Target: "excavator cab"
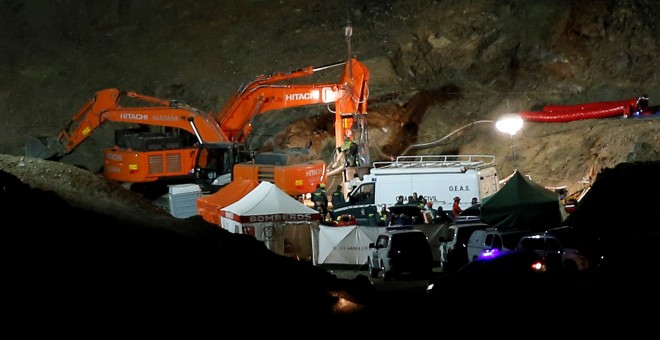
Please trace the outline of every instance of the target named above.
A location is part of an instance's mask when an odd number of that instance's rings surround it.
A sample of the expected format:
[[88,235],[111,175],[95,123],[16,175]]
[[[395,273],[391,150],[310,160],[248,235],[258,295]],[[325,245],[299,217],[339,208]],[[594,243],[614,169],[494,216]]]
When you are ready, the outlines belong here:
[[238,163],[249,160],[249,155],[239,150],[238,144],[227,142],[213,143],[199,144],[194,169],[194,177],[202,192],[215,192],[232,181],[233,177],[233,167]]

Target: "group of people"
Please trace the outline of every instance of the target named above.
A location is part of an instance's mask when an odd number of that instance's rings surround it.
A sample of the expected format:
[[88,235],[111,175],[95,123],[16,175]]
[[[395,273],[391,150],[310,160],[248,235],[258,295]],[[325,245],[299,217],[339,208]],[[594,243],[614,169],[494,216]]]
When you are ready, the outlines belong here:
[[[453,198],[453,203],[451,211],[451,217],[448,216],[443,209],[437,209],[433,208],[433,202],[427,200],[423,195],[419,195],[417,192],[413,192],[411,196],[406,200],[403,195],[397,197],[397,200],[395,206],[410,204],[419,205],[423,210],[425,221],[441,222],[445,221],[450,222],[456,219],[461,214],[463,210],[460,206],[461,198],[457,196]],[[388,225],[405,223],[409,223],[410,221],[406,220],[406,216],[401,217],[399,216],[391,216],[385,204],[381,205],[380,215],[381,221],[384,221],[384,225]],[[478,204],[478,200],[475,196],[470,203],[473,205]]]
[[[312,194],[311,199],[313,203],[313,208],[320,213],[324,222],[329,223],[350,223],[354,221],[354,218],[350,218],[343,216],[338,216],[336,221],[332,221],[332,220],[329,208],[329,203],[325,184],[321,183],[316,185],[316,189]],[[331,195],[332,208],[342,207],[347,203],[343,193],[342,185],[337,185],[336,190]],[[355,176],[359,182],[359,177],[356,173]],[[354,185],[357,186],[358,182]]]
[[417,192],[413,192],[411,196],[408,196],[407,201],[406,198],[402,195],[398,196],[395,205],[416,204],[423,208],[427,205],[427,201],[425,197],[422,195],[418,195],[418,193]]
[[[435,209],[432,202],[427,200],[423,195],[413,192],[407,199],[402,195],[398,196],[394,206],[407,205],[418,205],[421,209],[425,223],[440,222],[449,222],[456,219],[463,210],[460,206],[461,197],[455,196],[451,212],[451,219],[443,209]],[[330,218],[328,197],[323,183],[319,183],[312,195],[312,200],[315,210],[319,211],[325,222],[335,222]],[[382,204],[377,216],[373,216],[378,220],[378,224],[388,226],[388,225],[411,224],[411,216],[407,216],[403,213],[397,214],[392,214],[388,209],[386,204]],[[337,185],[336,189],[331,195],[332,208],[340,207],[346,204],[346,202],[341,185]],[[337,223],[341,222],[350,223],[343,216],[339,216]],[[353,182],[355,187],[359,182],[359,177],[356,173]],[[472,199],[472,205],[479,203],[476,197]]]
[[[329,204],[327,196],[325,184],[321,183],[318,184],[314,193],[312,193],[312,200],[314,204],[314,209],[318,210],[323,216],[327,216],[329,212]],[[341,184],[336,186],[335,191],[330,196],[330,200],[333,209],[346,205],[346,198],[343,192],[343,187]],[[361,179],[359,175],[356,172],[348,184],[348,188],[354,189],[360,185]]]
[[[438,223],[452,221],[442,209],[434,209],[432,201],[428,201],[424,196],[417,193],[418,192],[413,192],[407,199],[407,201],[403,195],[397,197],[397,200],[394,206],[407,205],[416,205],[420,207],[424,223]],[[381,219],[385,225],[389,225],[408,224],[415,223],[415,221],[411,221],[411,216],[407,216],[403,213],[395,214],[391,214],[384,203],[381,207],[380,215]]]

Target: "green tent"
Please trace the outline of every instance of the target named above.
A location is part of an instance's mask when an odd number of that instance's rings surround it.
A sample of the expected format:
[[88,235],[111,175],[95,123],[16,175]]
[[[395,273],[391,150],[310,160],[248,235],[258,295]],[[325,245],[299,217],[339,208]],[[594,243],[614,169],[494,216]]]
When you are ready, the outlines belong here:
[[537,231],[544,230],[559,226],[566,217],[566,213],[557,193],[534,182],[517,170],[511,178],[499,191],[483,200],[481,207],[481,217],[482,221],[496,228],[504,228],[527,229]]

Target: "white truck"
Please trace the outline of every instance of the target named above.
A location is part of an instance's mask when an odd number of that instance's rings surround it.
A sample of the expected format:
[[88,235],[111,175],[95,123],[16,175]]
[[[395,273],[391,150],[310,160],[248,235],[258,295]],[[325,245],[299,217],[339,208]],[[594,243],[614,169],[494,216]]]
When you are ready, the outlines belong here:
[[395,161],[385,162],[374,162],[368,174],[364,175],[361,184],[349,192],[345,205],[333,209],[332,214],[333,218],[346,214],[353,215],[359,220],[376,216],[380,206],[384,204],[390,206],[395,204],[398,196],[402,196],[406,199],[415,192],[429,202],[433,202],[433,208],[442,209],[448,213],[452,210],[453,198],[457,196],[461,198],[461,208],[465,209],[472,205],[472,199],[476,198],[480,203],[482,198],[492,195],[499,190],[499,181],[496,170],[495,156],[489,155],[418,155],[416,156],[398,156]]

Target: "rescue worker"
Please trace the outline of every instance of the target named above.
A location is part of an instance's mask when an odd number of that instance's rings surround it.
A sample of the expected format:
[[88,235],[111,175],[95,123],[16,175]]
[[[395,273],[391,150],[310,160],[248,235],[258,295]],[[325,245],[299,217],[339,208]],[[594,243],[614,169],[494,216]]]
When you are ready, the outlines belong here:
[[455,220],[462,211],[462,210],[459,205],[460,203],[460,197],[456,196],[455,198],[454,196],[454,202],[452,207],[452,211],[453,219]]
[[320,187],[323,194],[323,198],[324,198],[323,202],[323,206],[324,212],[326,215],[328,212],[328,207],[329,203],[328,202],[326,188],[325,183],[320,183]]
[[435,222],[438,223],[442,223],[447,222],[451,223],[453,221],[442,208],[443,207],[439,207],[439,209],[437,209],[437,215],[435,219]]
[[424,197],[420,195],[419,196],[417,192],[413,192],[413,196],[412,202],[408,202],[411,204],[416,204],[420,206],[420,208],[424,208],[426,203],[425,201],[426,201]]
[[344,205],[345,205],[345,198],[342,191],[342,185],[337,185],[336,190],[336,191],[332,193],[331,198],[333,209],[340,207]]
[[340,151],[344,154],[345,162],[346,167],[350,166],[355,167],[353,166],[358,166],[358,144],[347,136],[346,136],[341,147],[340,146]]
[[381,207],[381,209],[379,213],[379,220],[378,225],[381,226],[385,226],[389,225],[390,215],[389,211],[387,209],[386,204],[382,204]]
[[370,211],[367,216],[367,219],[366,224],[372,226],[376,226],[380,225],[380,214],[377,210],[376,212]]
[[352,160],[352,166],[359,166],[359,159],[358,155],[359,151],[358,145],[353,139],[350,144],[348,153],[349,155],[349,160]]
[[434,209],[433,206],[433,202],[429,201],[426,205],[426,210],[430,212],[432,221],[435,221],[438,215],[438,210]]
[[412,195],[409,195],[407,200],[407,204],[412,205],[417,205],[417,202]]
[[327,212],[328,201],[326,196],[325,191],[322,187],[322,184],[317,184],[316,189],[312,194],[312,200],[314,204],[314,209],[320,212],[322,216],[326,216]]
[[411,197],[413,198],[411,198],[409,203],[412,204],[417,204],[419,201],[419,197],[417,192],[413,192],[413,193]]

